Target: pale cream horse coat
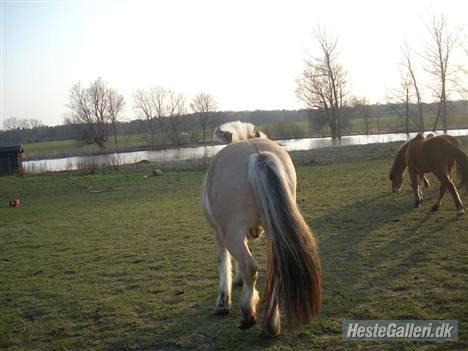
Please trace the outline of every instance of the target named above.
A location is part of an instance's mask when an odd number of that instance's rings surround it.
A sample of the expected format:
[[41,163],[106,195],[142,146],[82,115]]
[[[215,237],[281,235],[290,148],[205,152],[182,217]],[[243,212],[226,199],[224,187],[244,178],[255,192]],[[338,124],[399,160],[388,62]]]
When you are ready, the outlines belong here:
[[255,129],[254,124],[237,121],[231,122],[225,123],[215,129],[214,134],[214,138],[218,140],[223,143],[228,143],[228,144],[239,141],[244,140],[255,138],[268,138],[265,134]]
[[[296,173],[292,162],[287,152],[280,146],[262,134],[262,138],[254,138],[239,141],[225,147],[214,158],[203,183],[201,196],[204,212],[214,232],[217,245],[220,282],[216,306],[217,313],[226,313],[230,311],[232,278],[231,269],[231,255],[237,260],[240,274],[244,283],[241,299],[241,328],[251,328],[256,322],[256,308],[259,298],[255,287],[258,274],[258,266],[249,249],[247,239],[258,234],[260,226],[264,228],[269,246],[267,271],[265,281],[265,289],[262,303],[264,314],[262,328],[265,334],[276,337],[280,332],[280,320],[278,304],[281,298],[285,306],[286,316],[291,325],[308,322],[318,312],[321,302],[321,278],[319,257],[314,237],[304,221],[296,205]],[[232,141],[240,135],[234,132]],[[228,130],[225,125],[217,131]]]

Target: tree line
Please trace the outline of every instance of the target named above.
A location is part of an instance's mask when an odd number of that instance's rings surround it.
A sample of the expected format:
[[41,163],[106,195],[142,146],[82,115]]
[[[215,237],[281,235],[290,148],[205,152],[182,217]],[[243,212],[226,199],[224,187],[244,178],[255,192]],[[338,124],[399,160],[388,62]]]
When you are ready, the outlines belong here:
[[[160,87],[155,87],[147,89],[140,89],[135,92],[133,99],[133,109],[137,117],[145,122],[146,130],[149,135],[149,143],[152,147],[169,144],[180,145],[186,143],[187,137],[194,129],[190,122],[195,118],[197,120],[203,136],[202,141],[206,143],[207,131],[211,125],[217,106],[215,99],[210,94],[200,93],[188,104],[184,96],[172,90]],[[103,149],[112,134],[117,148],[118,143],[116,123],[121,117],[125,103],[124,97],[108,85],[99,77],[86,88],[78,82],[73,86],[70,93],[68,106],[72,114],[64,123],[72,125],[76,128],[81,140],[88,143],[94,143]],[[192,113],[192,120],[188,121],[189,107]]]
[[[210,117],[209,126],[206,131],[206,142],[210,143],[213,130],[217,125],[228,121],[239,120],[252,123],[258,126],[271,137],[278,139],[300,138],[314,136],[330,136],[329,131],[323,125],[322,114],[319,110],[306,109],[302,110],[217,111]],[[385,132],[395,132],[418,131],[417,113],[418,105],[414,103],[408,104],[409,114],[414,117],[410,119],[409,126],[405,125],[407,120],[399,113],[405,109],[405,104],[400,103],[370,104],[365,100],[361,103],[357,102],[346,108],[344,115],[345,133],[356,133],[363,134]],[[43,125],[32,127],[24,124],[20,118],[10,118],[16,128],[0,131],[0,145],[37,142],[65,140],[69,139],[80,140],[81,128],[73,124],[66,124],[55,126],[47,126]],[[139,148],[151,148],[151,132],[149,128],[147,119],[136,118],[130,121],[117,121],[115,126],[118,139],[118,148],[128,149],[127,141],[130,136],[136,134],[146,136]],[[188,113],[182,120],[180,144],[203,144],[203,133],[197,116],[193,113]],[[459,116],[458,122],[463,122],[463,116],[468,116],[468,100],[447,101],[447,108],[451,116]],[[438,102],[433,103],[422,103],[422,109],[425,117],[436,116],[438,108]],[[154,143],[155,147],[176,145],[169,139],[164,145],[156,132]],[[468,121],[465,117],[466,123],[455,124],[454,120],[450,125],[454,128],[468,128]],[[110,146],[116,141],[111,138]],[[6,119],[4,125],[9,124]]]

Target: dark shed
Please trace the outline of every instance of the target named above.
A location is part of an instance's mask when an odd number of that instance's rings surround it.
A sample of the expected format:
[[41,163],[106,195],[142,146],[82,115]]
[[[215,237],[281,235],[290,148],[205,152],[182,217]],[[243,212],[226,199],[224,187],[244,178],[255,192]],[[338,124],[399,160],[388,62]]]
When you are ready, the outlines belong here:
[[0,176],[5,175],[11,175],[21,173],[23,172],[22,163],[22,157],[23,149],[22,145],[12,145],[10,146],[0,146]]

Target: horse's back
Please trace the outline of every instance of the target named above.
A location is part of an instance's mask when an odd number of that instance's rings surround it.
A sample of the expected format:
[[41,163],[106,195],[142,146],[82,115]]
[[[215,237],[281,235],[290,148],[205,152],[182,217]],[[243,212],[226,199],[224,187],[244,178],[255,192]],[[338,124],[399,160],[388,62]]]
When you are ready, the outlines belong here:
[[231,144],[222,149],[212,160],[208,173],[209,177],[226,179],[224,178],[234,176],[240,179],[247,179],[249,159],[251,155],[261,152],[271,152],[278,156],[285,168],[293,168],[291,158],[284,148],[280,146],[276,143],[268,139],[257,138],[247,141],[242,141]]
[[292,190],[295,196],[296,176],[292,162],[288,154],[282,147],[268,139],[255,138],[248,141],[242,141],[231,144],[222,149],[213,159],[209,168],[205,186],[214,220],[219,223],[242,222],[248,227],[254,226],[259,220],[259,212],[256,205],[255,197],[248,180],[248,173],[250,156],[260,152],[269,152],[273,153],[280,159],[293,188]]
[[447,153],[448,145],[453,145],[458,146],[460,145],[458,141],[455,137],[447,135],[441,135],[428,138],[419,138],[417,137],[410,141],[408,145],[407,156],[407,160],[408,166],[419,171],[428,172],[432,172],[438,165],[445,164],[448,162],[453,161],[453,157]]

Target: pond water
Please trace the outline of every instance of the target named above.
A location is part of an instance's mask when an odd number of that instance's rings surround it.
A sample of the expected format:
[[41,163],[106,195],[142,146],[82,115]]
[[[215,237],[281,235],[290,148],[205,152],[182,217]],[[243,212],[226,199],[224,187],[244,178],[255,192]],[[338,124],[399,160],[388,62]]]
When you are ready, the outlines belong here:
[[[183,160],[198,159],[213,156],[226,145],[215,145],[213,146],[187,147],[162,150],[157,150],[130,152],[116,153],[97,155],[60,158],[29,161],[24,161],[23,166],[26,173],[40,173],[46,171],[57,172],[55,171],[75,170],[92,166],[97,166],[95,167],[129,164],[145,161],[156,162],[167,162]],[[308,150],[334,146],[360,145],[378,143],[385,143],[399,141],[405,141],[415,136],[418,133],[411,133],[408,135],[404,133],[391,133],[387,134],[355,135],[349,136],[345,136],[340,139],[333,139],[329,137],[321,138],[312,138],[281,140],[277,141],[289,151]],[[455,136],[461,136],[468,135],[468,129],[458,129],[456,130],[449,130],[448,134]],[[433,134],[439,135],[444,132],[438,131]]]

